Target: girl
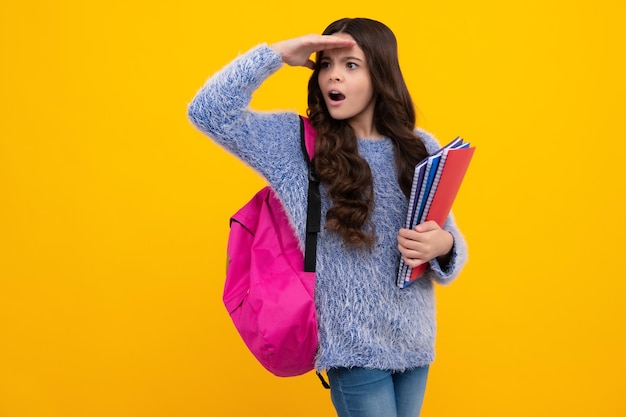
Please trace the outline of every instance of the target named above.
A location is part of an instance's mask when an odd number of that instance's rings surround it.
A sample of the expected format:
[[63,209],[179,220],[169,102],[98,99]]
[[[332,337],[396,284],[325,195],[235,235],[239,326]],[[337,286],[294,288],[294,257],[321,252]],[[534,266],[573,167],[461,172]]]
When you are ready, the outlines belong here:
[[[420,224],[413,230],[403,229],[415,164],[440,147],[435,138],[416,128],[415,111],[398,63],[396,39],[391,30],[380,22],[363,18],[346,19],[332,22],[321,35],[309,35],[272,44],[260,44],[237,58],[209,79],[190,104],[188,114],[196,127],[263,175],[279,195],[303,248],[305,232],[307,172],[300,148],[298,114],[290,112],[255,112],[248,108],[253,92],[273,73],[284,65],[305,66],[313,70],[308,87],[308,116],[316,132],[315,167],[321,181],[323,227],[318,241],[315,297],[319,329],[319,347],[315,366],[318,371],[326,370],[331,386],[331,398],[339,416],[380,417],[414,417],[420,414],[429,366],[434,359],[435,319],[433,283],[449,283],[460,271],[466,260],[465,242],[450,215],[442,229],[433,221]],[[409,266],[429,263],[427,273],[407,288],[400,289],[394,284],[401,255]]]

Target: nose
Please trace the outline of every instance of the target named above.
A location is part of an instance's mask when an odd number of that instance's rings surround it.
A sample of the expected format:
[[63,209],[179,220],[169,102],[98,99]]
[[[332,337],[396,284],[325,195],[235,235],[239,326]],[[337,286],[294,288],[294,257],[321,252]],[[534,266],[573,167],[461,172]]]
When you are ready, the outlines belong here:
[[330,80],[333,81],[340,81],[341,79],[340,73],[336,70],[332,71],[331,71],[329,75],[330,75]]

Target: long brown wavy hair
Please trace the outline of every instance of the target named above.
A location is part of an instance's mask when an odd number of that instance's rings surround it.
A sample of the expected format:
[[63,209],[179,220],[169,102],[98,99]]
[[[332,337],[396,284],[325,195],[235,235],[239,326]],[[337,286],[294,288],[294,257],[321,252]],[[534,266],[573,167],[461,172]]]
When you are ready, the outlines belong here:
[[[308,85],[308,106],[307,115],[317,132],[316,141],[315,168],[320,179],[328,191],[332,204],[326,215],[326,228],[339,233],[347,244],[353,246],[372,246],[376,239],[375,229],[370,219],[374,204],[372,174],[368,163],[359,155],[356,135],[346,120],[335,120],[329,114],[318,80],[323,51],[316,53],[316,64]],[[396,38],[392,31],[381,22],[364,18],[343,18],[332,23],[324,30],[323,35],[339,33],[350,34],[364,53],[369,70],[375,97],[374,124],[378,132],[392,140],[395,146],[395,157],[398,174],[398,182],[405,195],[409,198],[415,164],[429,155],[422,141],[415,133],[416,119],[414,105],[404,80],[399,64]]]

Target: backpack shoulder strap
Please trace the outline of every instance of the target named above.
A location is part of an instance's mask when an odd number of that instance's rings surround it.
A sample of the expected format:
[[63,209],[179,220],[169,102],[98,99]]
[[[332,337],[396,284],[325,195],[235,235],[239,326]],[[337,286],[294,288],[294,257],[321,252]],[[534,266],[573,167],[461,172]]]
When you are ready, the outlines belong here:
[[307,117],[300,116],[301,124],[301,132],[304,134],[303,143],[305,147],[303,150],[308,158],[308,162],[312,161],[314,156],[315,150],[315,140],[316,132],[312,125]]
[[300,121],[301,143],[303,154],[308,167],[308,195],[306,233],[305,240],[304,271],[309,272],[315,272],[316,268],[316,260],[317,236],[320,231],[321,215],[321,201],[319,189],[319,180],[315,171],[314,164],[315,138],[315,131],[306,117],[300,115]]

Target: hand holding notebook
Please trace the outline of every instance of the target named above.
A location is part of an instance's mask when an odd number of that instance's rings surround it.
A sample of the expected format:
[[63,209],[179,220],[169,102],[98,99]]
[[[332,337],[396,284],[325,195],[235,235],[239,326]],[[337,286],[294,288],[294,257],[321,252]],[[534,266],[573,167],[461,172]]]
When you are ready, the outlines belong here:
[[[416,166],[405,228],[411,229],[423,222],[433,220],[441,227],[447,218],[473,155],[475,149],[458,137],[422,161]],[[401,258],[396,284],[399,288],[403,288],[409,285],[421,276],[428,266],[427,262],[412,269]]]

